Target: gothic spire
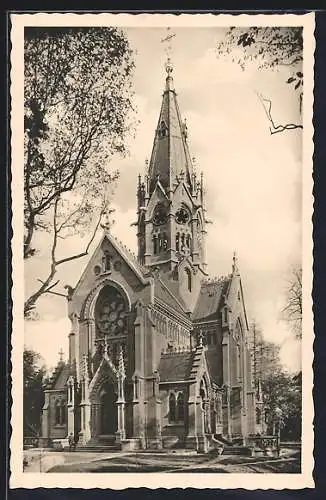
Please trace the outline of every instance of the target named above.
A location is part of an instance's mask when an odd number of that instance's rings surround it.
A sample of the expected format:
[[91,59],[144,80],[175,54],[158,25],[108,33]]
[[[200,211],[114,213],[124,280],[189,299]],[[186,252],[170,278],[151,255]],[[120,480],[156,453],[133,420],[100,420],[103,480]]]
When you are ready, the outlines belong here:
[[160,183],[167,193],[173,190],[181,173],[184,172],[184,180],[190,189],[192,189],[193,175],[193,169],[192,162],[188,147],[187,138],[187,127],[186,122],[182,120],[178,104],[172,75],[173,71],[173,66],[170,58],[168,58],[165,67],[167,73],[161,108],[158,122],[155,134],[153,147],[149,167],[149,196],[154,190],[159,175]]

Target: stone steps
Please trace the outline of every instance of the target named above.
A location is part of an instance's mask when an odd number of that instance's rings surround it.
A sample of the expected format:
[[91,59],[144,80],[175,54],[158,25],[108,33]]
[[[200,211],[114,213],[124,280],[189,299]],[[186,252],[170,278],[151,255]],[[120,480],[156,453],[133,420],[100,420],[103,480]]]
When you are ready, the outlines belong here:
[[225,446],[223,450],[222,455],[237,455],[248,456],[250,453],[250,451],[248,447],[242,446]]
[[103,445],[99,444],[97,445],[88,445],[82,446],[77,448],[76,451],[91,452],[114,452],[121,451],[121,447],[118,445]]

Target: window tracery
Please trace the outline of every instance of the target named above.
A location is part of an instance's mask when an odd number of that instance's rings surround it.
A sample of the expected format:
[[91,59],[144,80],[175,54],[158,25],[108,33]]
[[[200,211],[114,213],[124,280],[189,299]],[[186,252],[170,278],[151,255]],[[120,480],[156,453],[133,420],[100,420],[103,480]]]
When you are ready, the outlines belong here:
[[127,333],[127,308],[126,303],[120,292],[115,288],[111,286],[106,286],[101,291],[96,304],[95,313],[97,332],[98,336],[106,335],[111,336],[121,335]]
[[55,403],[55,424],[58,425],[65,425],[66,421],[66,406],[64,400],[56,400]]

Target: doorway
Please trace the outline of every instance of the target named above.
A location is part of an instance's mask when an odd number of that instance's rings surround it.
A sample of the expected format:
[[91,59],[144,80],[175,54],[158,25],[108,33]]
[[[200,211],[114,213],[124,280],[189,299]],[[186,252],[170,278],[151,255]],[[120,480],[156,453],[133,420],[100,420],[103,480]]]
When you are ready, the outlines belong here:
[[118,418],[117,403],[116,405],[117,397],[117,392],[113,384],[114,383],[106,382],[103,386],[100,395],[100,435],[111,435],[115,434],[117,430]]

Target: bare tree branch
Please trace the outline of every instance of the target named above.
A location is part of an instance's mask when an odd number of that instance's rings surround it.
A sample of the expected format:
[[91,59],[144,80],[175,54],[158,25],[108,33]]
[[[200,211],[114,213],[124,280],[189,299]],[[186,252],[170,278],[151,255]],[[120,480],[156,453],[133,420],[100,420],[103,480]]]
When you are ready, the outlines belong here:
[[271,135],[282,132],[286,130],[299,129],[303,129],[303,126],[300,124],[289,123],[284,125],[276,125],[272,117],[272,101],[269,99],[264,97],[259,93],[256,90],[256,94],[263,107],[263,108],[268,119],[271,124],[270,131]]
[[80,258],[88,255],[90,247],[94,240],[102,219],[103,215],[107,208],[107,204],[103,204],[103,206],[99,213],[98,218],[91,236],[84,251],[77,254],[74,254],[57,260],[56,255],[57,246],[59,234],[59,227],[57,223],[58,212],[57,214],[58,206],[58,200],[57,200],[54,207],[53,224],[53,236],[51,250],[51,260],[49,273],[44,281],[39,279],[37,280],[42,283],[38,290],[31,295],[25,302],[24,309],[24,313],[27,318],[34,308],[37,301],[41,296],[47,293],[52,293],[59,295],[57,292],[53,292],[53,288],[59,283],[59,280],[52,284],[52,281],[56,273],[59,266],[63,264]]
[[296,337],[296,338],[300,339],[302,335],[302,312],[303,314],[302,305],[302,272],[301,268],[294,268],[291,272],[291,278],[287,281],[286,290],[286,302],[284,306],[281,311],[282,316],[283,320],[291,324],[292,329]]

